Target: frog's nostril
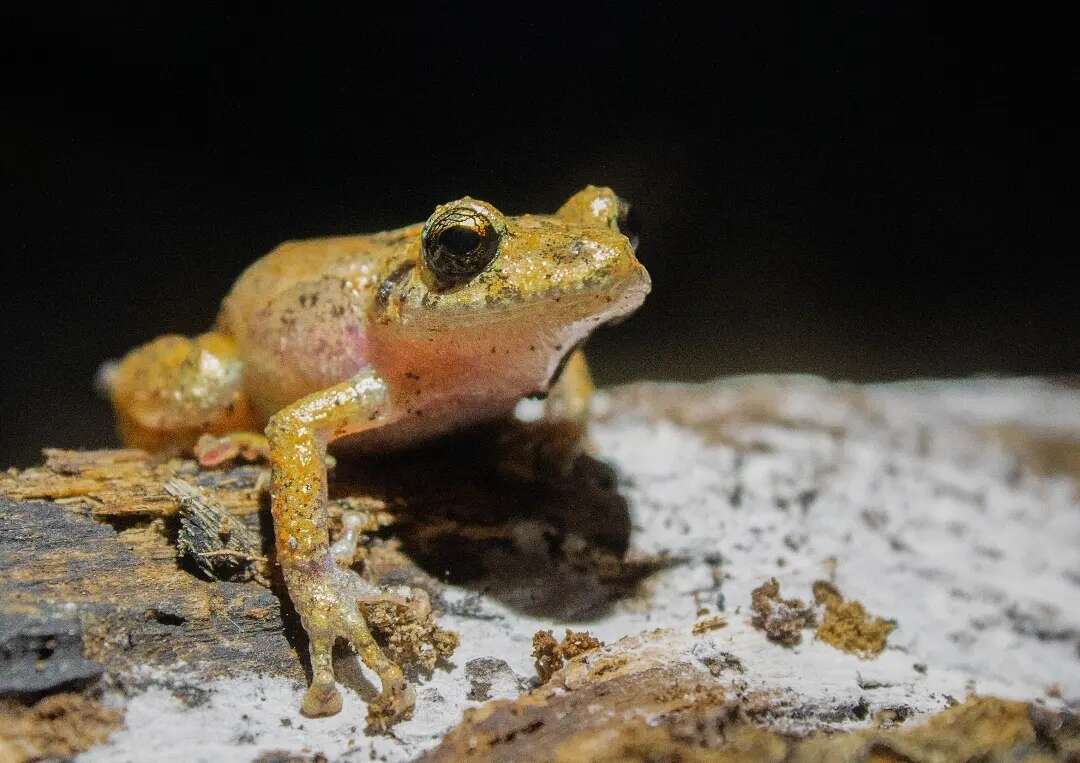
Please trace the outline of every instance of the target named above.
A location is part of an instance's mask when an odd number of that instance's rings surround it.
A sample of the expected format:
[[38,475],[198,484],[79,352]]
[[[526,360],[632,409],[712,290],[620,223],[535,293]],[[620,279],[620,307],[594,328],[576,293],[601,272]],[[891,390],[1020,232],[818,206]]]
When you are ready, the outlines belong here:
[[640,239],[641,227],[641,222],[640,215],[635,208],[628,202],[620,198],[618,206],[618,212],[617,223],[620,232],[627,237],[633,250],[637,252]]

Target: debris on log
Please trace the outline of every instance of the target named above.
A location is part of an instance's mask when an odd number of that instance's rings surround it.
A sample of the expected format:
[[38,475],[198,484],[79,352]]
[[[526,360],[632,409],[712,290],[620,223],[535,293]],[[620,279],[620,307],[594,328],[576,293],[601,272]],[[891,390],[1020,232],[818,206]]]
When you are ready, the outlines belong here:
[[[335,670],[347,689],[342,714],[314,721],[298,714],[306,679],[306,640],[275,570],[265,464],[229,464],[206,470],[190,459],[158,459],[138,451],[46,451],[42,467],[0,473],[0,760],[81,754],[80,760],[184,759],[583,760],[1067,760],[1078,755],[1080,721],[1080,388],[1060,381],[994,379],[857,386],[804,377],[751,377],[699,385],[639,384],[600,394],[591,434],[597,450],[564,477],[531,484],[499,473],[474,434],[405,454],[355,460],[340,452],[330,482],[332,537],[363,534],[352,567],[376,584],[423,587],[438,613],[437,627],[461,635],[449,661],[433,646],[410,670],[418,693],[414,716],[383,737],[363,733],[364,704],[378,691],[347,649],[335,655]],[[265,580],[211,578],[177,551],[182,531],[202,538],[188,549],[227,548],[240,527],[244,553],[265,558]],[[190,532],[169,480],[179,480],[213,510]],[[590,636],[555,641],[561,631]]]
[[261,555],[262,541],[258,534],[201,490],[178,478],[172,478],[165,483],[164,488],[179,504],[179,526],[177,540],[177,551],[180,556],[189,560],[209,579],[232,580],[246,580],[258,577],[265,581],[269,572],[265,565],[267,558]]
[[935,761],[1013,760],[1024,761],[1071,760],[1080,750],[1080,717],[1070,713],[1056,713],[1021,702],[974,696],[920,723],[904,725],[902,714],[880,712],[866,726],[843,733],[796,734],[773,724],[779,698],[770,692],[742,690],[696,664],[681,660],[682,639],[658,630],[644,637],[629,638],[571,661],[544,686],[513,700],[497,700],[467,711],[463,722],[446,735],[438,747],[420,758],[421,763],[484,762],[547,760],[565,763],[677,760],[682,761],[764,761],[768,763],[863,763],[868,760]]
[[770,579],[752,591],[751,608],[754,614],[752,621],[753,625],[765,632],[770,640],[788,646],[796,646],[802,642],[802,630],[816,625],[816,617],[812,608],[798,599],[783,599],[780,595],[780,585],[775,577]]
[[842,650],[868,659],[879,655],[885,648],[888,635],[896,624],[869,614],[860,602],[844,599],[836,587],[826,581],[816,581],[813,585],[814,600],[825,609],[816,630],[815,637],[820,640]]
[[590,635],[587,631],[577,632],[567,629],[562,642],[557,641],[550,630],[541,630],[534,635],[532,643],[533,647],[532,654],[540,683],[546,683],[557,670],[568,660],[593,649],[603,646],[602,642]]

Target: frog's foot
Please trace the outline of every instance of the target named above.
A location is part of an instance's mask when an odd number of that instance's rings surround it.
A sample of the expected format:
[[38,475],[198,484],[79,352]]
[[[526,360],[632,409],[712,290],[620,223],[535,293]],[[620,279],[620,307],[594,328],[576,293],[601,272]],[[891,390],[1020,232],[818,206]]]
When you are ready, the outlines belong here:
[[[381,588],[368,582],[350,570],[340,568],[328,558],[325,563],[310,571],[292,570],[286,574],[291,595],[310,639],[309,647],[312,667],[312,682],[302,702],[302,713],[312,717],[332,715],[340,711],[342,702],[334,677],[332,662],[332,648],[338,637],[349,641],[362,661],[378,675],[382,686],[379,696],[369,706],[368,719],[371,729],[382,731],[397,721],[409,716],[415,702],[415,695],[398,665],[386,656],[373,637],[364,613],[370,609],[384,607],[401,615],[401,625],[420,625],[432,633],[446,633],[431,624],[431,607],[426,593],[405,588]],[[383,623],[371,623],[381,631]]]
[[217,466],[241,457],[247,461],[265,460],[269,458],[269,445],[264,435],[253,432],[235,432],[221,436],[202,434],[192,449],[200,466],[208,468]]

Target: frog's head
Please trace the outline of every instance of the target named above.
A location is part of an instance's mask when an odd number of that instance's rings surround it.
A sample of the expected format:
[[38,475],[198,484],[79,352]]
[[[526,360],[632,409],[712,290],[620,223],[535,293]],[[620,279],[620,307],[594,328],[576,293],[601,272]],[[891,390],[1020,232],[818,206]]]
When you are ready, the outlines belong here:
[[490,204],[468,197],[439,206],[423,226],[411,274],[401,273],[409,282],[395,289],[399,321],[424,325],[479,324],[510,318],[527,321],[597,325],[627,315],[640,306],[650,289],[650,277],[635,255],[637,236],[629,205],[608,188],[590,186],[574,195],[553,215],[505,216]]

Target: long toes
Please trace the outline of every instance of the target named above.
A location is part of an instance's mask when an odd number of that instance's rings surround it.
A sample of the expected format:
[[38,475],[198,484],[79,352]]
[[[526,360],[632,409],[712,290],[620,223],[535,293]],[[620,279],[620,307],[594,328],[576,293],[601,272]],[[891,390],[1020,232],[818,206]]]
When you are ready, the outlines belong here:
[[307,691],[303,700],[301,710],[304,715],[310,717],[322,717],[336,715],[342,709],[342,697],[335,685],[323,686],[312,685]]

